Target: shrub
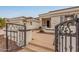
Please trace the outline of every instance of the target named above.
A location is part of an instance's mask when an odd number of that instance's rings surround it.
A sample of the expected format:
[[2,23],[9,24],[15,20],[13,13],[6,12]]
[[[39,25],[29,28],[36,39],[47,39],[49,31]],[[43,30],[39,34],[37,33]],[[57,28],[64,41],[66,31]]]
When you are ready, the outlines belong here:
[[40,30],[39,32],[44,32],[45,31],[41,28],[43,27],[39,27],[39,31]]
[[5,26],[6,22],[5,24],[5,19],[4,18],[0,18],[0,28],[6,27]]

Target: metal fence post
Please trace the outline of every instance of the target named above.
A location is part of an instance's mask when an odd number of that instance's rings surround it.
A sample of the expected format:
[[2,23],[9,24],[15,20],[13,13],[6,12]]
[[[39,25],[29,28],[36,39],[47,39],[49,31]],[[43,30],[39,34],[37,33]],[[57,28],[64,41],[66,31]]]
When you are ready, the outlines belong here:
[[77,18],[76,23],[76,51],[79,52],[79,18]]
[[6,22],[6,46],[5,44],[6,48],[6,51],[8,51],[8,33],[7,28],[8,30],[8,24]]
[[58,37],[57,39],[58,35],[58,28],[59,27],[55,26],[55,52],[58,52]]
[[24,22],[24,46],[26,46],[26,24]]

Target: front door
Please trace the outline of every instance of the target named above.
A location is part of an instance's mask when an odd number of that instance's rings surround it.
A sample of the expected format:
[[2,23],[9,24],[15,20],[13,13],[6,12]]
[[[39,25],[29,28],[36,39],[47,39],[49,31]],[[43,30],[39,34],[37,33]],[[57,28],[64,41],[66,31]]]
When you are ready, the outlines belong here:
[[50,22],[51,21],[47,20],[47,25],[48,29],[50,26]]

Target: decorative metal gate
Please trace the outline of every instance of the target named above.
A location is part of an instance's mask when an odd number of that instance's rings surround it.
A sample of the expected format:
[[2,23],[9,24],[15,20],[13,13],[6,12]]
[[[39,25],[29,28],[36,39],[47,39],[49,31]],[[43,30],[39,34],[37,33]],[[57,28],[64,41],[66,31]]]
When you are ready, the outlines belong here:
[[60,52],[78,52],[79,50],[79,19],[77,18],[75,18],[75,19],[63,22],[63,23],[58,24],[55,28],[55,51]]
[[18,49],[23,47],[26,46],[26,26],[25,25],[15,24],[11,23],[7,23],[6,26],[6,47],[7,51],[10,51]]

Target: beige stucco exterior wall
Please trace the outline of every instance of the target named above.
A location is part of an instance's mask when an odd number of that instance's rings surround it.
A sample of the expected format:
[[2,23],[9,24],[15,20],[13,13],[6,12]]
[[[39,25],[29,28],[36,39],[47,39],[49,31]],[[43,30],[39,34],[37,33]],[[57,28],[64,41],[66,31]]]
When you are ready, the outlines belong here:
[[54,29],[55,29],[55,26],[60,23],[60,16],[53,16],[55,17],[51,17],[51,28]]
[[77,18],[79,18],[79,14],[77,14]]
[[26,45],[27,45],[31,42],[32,38],[32,30],[29,30],[33,27],[31,26],[26,26],[27,29],[26,34]]
[[38,29],[40,27],[40,23],[38,22],[33,21],[32,24],[32,28],[34,29]]
[[40,22],[39,26],[42,26],[42,18],[41,17],[39,18]]

